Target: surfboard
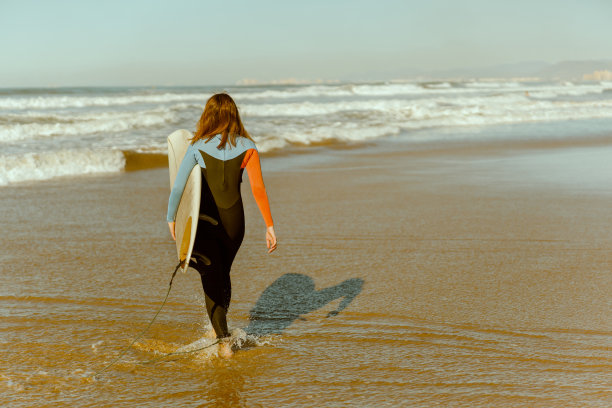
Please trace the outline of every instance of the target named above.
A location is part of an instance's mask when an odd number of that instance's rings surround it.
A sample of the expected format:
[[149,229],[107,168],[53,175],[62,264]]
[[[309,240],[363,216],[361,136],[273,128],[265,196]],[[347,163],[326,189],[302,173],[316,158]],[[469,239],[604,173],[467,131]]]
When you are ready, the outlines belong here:
[[[180,200],[175,220],[176,248],[179,261],[187,260],[181,271],[186,272],[193,248],[197,227],[199,215],[201,193],[202,179],[200,166],[196,164],[189,175],[185,188]],[[194,135],[185,129],[181,129],[174,132],[167,138],[168,144],[168,156],[170,180],[170,189],[173,186],[182,160],[190,143],[189,139]]]

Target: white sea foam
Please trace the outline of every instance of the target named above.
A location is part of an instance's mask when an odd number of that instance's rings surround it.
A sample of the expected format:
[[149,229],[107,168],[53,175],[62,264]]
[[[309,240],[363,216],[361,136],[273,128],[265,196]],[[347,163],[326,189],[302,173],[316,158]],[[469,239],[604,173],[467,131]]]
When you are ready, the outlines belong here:
[[112,150],[99,151],[88,149],[68,149],[70,150],[47,151],[39,153],[32,152],[20,155],[0,155],[0,186],[26,181],[45,180],[63,176],[78,175],[97,173],[119,172],[125,167],[125,159],[122,151]]
[[[38,109],[42,110],[55,109],[123,106],[135,104],[161,104],[182,102],[197,104],[203,106],[212,93],[194,93],[166,92],[164,93],[116,94],[91,96],[75,95],[5,96],[0,97],[0,109],[15,110]],[[237,102],[244,100],[277,99],[281,100],[320,97],[342,97],[359,95],[372,96],[383,96],[423,94],[449,90],[450,86],[440,87],[432,86],[424,87],[418,84],[344,84],[340,85],[319,85],[292,87],[246,92],[239,88],[231,94]]]
[[295,126],[289,126],[281,132],[275,133],[270,133],[260,132],[264,135],[257,138],[258,151],[267,152],[281,149],[289,145],[307,145],[337,142],[359,142],[397,134],[401,131],[401,127],[397,126],[383,125],[375,125],[365,126],[358,123],[347,123],[338,122],[329,124],[321,124],[310,129],[306,129]]
[[[279,104],[263,104],[243,105],[243,114],[247,117],[314,117],[308,121],[308,125],[317,125],[319,121],[327,123],[335,121],[350,122],[359,122],[363,125],[367,125],[378,118],[389,120],[406,121],[405,126],[412,127],[420,124],[413,121],[439,119],[445,120],[440,125],[458,125],[473,123],[475,118],[479,124],[496,124],[502,122],[523,122],[612,117],[612,100],[579,102],[565,101],[532,100],[523,94],[510,93],[494,96],[444,97],[411,100],[407,99],[381,99],[327,102],[315,103],[311,101]],[[326,116],[317,120],[316,116]]]
[[193,353],[197,353],[197,356],[201,359],[209,359],[215,356],[218,351],[218,347],[216,343],[216,339],[214,339],[203,337],[193,342],[183,346],[179,347],[175,352],[181,354]]
[[371,85],[353,85],[353,92],[358,95],[378,96],[391,95],[406,95],[428,93],[427,89],[417,84],[385,84]]
[[[257,136],[257,142],[260,150],[267,151],[281,149],[289,145],[304,145],[337,142],[358,142],[398,134],[404,131],[441,127],[448,128],[467,126],[484,126],[519,123],[530,123],[593,119],[612,118],[612,101],[570,102],[539,100],[532,100],[521,94],[509,94],[489,97],[421,99],[417,101],[399,100],[354,101],[341,104],[312,104],[308,102],[295,104],[283,104],[276,108],[272,105],[256,105],[253,110],[245,109],[251,113],[276,115],[267,120],[261,120],[253,123],[252,134]],[[286,114],[286,118],[278,117]]]
[[427,84],[424,86],[428,89],[447,89],[452,88],[452,84],[448,82],[444,82],[442,83],[433,83]]
[[[429,83],[369,83],[298,86],[238,87],[229,90],[238,104],[246,126],[262,152],[277,150],[296,145],[302,146],[365,141],[402,133],[410,134],[413,141],[425,135],[421,129],[440,128],[450,136],[457,127],[529,123],[553,123],[571,120],[612,119],[612,82],[603,81],[598,83],[550,83],[544,84],[511,82]],[[96,172],[120,171],[125,165],[121,151],[129,150],[144,153],[166,152],[166,136],[177,128],[193,129],[210,94],[203,88],[170,88],[161,90],[84,90],[39,94],[18,92],[0,95],[0,185],[25,181]],[[484,137],[482,132],[476,132],[473,138]]]
[[131,112],[127,111],[90,113],[77,115],[73,113],[67,114],[48,114],[35,116],[30,113],[24,116],[18,115],[6,115],[5,124],[0,124],[0,142],[10,142],[57,136],[81,136],[99,133],[116,133],[130,130],[169,125],[177,122],[180,117],[176,110],[165,108],[152,109],[154,110]]
[[352,111],[377,111],[389,109],[400,109],[411,104],[411,101],[399,100],[360,100],[356,101],[312,102],[308,101],[304,102],[268,104],[242,105],[242,113],[246,116],[304,116],[327,115],[339,112]]
[[312,97],[337,97],[350,96],[354,94],[352,91],[352,85],[336,85],[332,86],[317,85],[313,86],[297,87],[292,87],[251,92],[246,92],[239,90],[231,95],[237,102],[243,100],[272,99],[294,99]]
[[528,91],[530,96],[533,98],[544,99],[552,99],[565,96],[582,96],[592,94],[600,94],[604,91],[603,87],[596,85],[584,85],[580,87],[571,86],[557,87],[544,88]]
[[182,102],[200,102],[203,106],[207,99],[213,94],[191,93],[165,93],[161,94],[114,95],[110,96],[84,96],[62,95],[50,95],[31,97],[12,96],[10,97],[0,97],[0,109],[14,110],[31,109],[51,109],[78,108],[120,106],[135,104],[152,104]]
[[450,83],[434,84],[429,84],[425,86],[415,83],[383,83],[381,84],[353,84],[309,86],[303,87],[296,87],[274,90],[269,90],[258,92],[243,92],[239,91],[232,94],[236,101],[267,100],[277,99],[281,100],[307,98],[330,98],[364,96],[380,96],[419,95],[446,93],[450,91],[468,93],[478,92],[477,89],[454,88]]
[[[219,346],[216,339],[203,337],[193,342],[180,347],[173,353],[185,354],[190,353],[200,360],[208,360],[218,355]],[[230,343],[233,350],[250,347],[269,345],[273,343],[273,336],[269,336],[261,337],[247,334],[243,329],[237,328],[230,329]]]
[[465,84],[466,87],[473,88],[494,88],[492,89],[501,88],[516,88],[520,86],[520,84],[516,82],[481,82],[475,81],[477,82],[469,82]]
[[[327,97],[333,98],[359,96],[432,95],[450,93],[460,94],[499,90],[506,91],[542,91],[567,95],[581,95],[591,93],[599,93],[611,85],[605,81],[598,84],[585,84],[577,85],[569,83],[549,86],[540,86],[510,82],[472,82],[454,85],[447,82],[438,84],[397,83],[320,85],[289,87],[259,91],[250,91],[246,88],[238,88],[231,94],[237,102],[276,99],[282,100]],[[152,104],[185,103],[202,107],[213,93],[203,93],[166,92],[162,93],[117,94],[90,96],[76,95],[0,96],[0,109],[19,111],[37,109],[41,110],[56,109],[123,106],[135,104]]]

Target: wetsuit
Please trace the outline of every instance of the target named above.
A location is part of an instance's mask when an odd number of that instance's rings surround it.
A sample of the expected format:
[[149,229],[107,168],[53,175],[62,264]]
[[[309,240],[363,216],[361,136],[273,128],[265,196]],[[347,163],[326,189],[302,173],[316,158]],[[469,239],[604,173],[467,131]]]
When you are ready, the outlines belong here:
[[219,339],[229,336],[226,317],[231,297],[230,269],[235,256],[242,242],[244,234],[244,214],[240,188],[243,170],[247,170],[252,191],[267,227],[273,225],[266,191],[263,182],[258,153],[255,144],[249,139],[242,137],[236,137],[236,146],[230,146],[229,139],[224,148],[218,148],[221,138],[219,134],[207,142],[199,140],[189,146],[179,168],[169,199],[167,218],[168,223],[174,221],[179,202],[189,175],[195,164],[200,165],[202,172],[202,190],[199,220],[191,259],[189,265],[200,273],[205,296],[206,308],[213,327]]

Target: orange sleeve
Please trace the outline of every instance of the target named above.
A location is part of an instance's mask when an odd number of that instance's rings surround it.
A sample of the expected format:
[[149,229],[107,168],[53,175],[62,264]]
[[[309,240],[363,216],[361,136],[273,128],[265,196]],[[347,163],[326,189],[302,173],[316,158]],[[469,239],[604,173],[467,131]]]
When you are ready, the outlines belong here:
[[251,186],[252,193],[259,208],[267,227],[273,226],[273,222],[270,209],[267,195],[263,180],[260,164],[260,161],[258,153],[256,149],[249,149],[243,161],[242,166],[246,168]]

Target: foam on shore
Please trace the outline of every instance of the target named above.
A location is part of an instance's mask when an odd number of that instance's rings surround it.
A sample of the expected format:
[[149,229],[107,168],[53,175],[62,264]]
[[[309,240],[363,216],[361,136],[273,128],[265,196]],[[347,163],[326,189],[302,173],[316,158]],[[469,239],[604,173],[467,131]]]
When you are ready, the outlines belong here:
[[50,151],[37,153],[31,152],[20,155],[8,155],[0,156],[0,186],[5,186],[11,184],[28,181],[46,180],[64,176],[71,176],[98,173],[109,173],[123,171],[126,162],[124,154],[120,151],[113,150],[97,151],[89,149],[70,149],[68,150]]
[[[424,142],[445,142],[463,140],[484,143],[503,138],[527,140],[561,140],[569,137],[581,140],[608,132],[612,121],[612,82],[554,82],[544,83],[485,81],[448,82],[382,82],[292,86],[237,86],[226,89],[237,102],[246,128],[255,140],[261,153],[287,155],[296,152],[318,151],[321,145],[342,148],[396,138],[414,146]],[[0,90],[0,185],[85,174],[127,171],[166,166],[166,137],[179,128],[193,130],[208,97],[219,90],[208,87],[168,87],[164,88],[83,88]],[[500,133],[496,128],[513,126],[512,132]],[[581,128],[579,132],[574,131],[576,122]]]

